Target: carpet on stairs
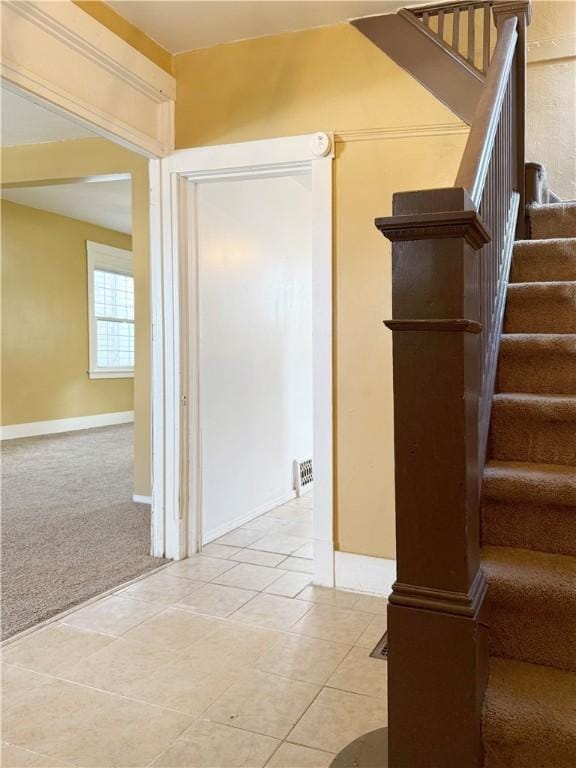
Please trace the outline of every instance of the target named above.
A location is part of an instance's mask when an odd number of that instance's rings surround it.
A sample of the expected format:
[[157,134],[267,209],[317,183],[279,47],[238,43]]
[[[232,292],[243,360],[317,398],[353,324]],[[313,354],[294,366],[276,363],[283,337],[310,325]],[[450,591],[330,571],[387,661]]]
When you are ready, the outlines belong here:
[[531,240],[517,242],[514,247],[499,358],[482,497],[482,564],[488,580],[489,639],[491,662],[483,728],[487,768],[574,768],[576,764],[576,202],[532,206],[529,210]]

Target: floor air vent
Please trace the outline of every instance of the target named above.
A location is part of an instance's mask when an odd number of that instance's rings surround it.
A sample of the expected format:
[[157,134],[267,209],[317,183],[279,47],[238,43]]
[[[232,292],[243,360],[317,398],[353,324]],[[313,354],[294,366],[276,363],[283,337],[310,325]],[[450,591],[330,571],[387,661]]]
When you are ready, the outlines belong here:
[[313,480],[312,459],[308,459],[299,461],[297,459],[294,463],[295,489],[298,496],[299,496],[311,489],[313,484]]
[[388,634],[386,631],[383,636],[378,643],[375,648],[370,655],[371,657],[383,660],[387,660],[388,656]]

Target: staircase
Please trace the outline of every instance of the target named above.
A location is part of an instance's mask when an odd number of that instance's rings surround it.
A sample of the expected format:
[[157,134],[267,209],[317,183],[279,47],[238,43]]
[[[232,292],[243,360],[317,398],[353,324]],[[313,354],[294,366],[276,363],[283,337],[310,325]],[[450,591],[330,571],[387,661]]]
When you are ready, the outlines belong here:
[[393,336],[397,575],[388,604],[388,765],[392,768],[576,768],[576,203],[561,203],[548,189],[541,166],[525,161],[526,30],[531,18],[530,0],[458,0],[402,10],[390,17],[375,17],[357,22],[354,26],[472,126],[453,187],[396,193],[393,198],[393,215],[376,219],[376,226],[392,244],[392,319],[385,321]]
[[529,210],[531,240],[515,242],[494,397],[482,503],[482,564],[488,580],[490,675],[486,699],[483,734],[487,768],[573,768],[576,764],[576,202],[533,206]]

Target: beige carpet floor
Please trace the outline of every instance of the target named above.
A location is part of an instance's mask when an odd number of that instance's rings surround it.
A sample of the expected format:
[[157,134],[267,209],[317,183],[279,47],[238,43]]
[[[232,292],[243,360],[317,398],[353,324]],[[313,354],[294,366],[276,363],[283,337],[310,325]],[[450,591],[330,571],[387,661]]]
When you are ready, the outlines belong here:
[[54,435],[6,441],[2,443],[1,616],[3,639],[160,565],[166,561],[150,557],[150,507],[132,502],[133,453],[133,429],[131,424]]

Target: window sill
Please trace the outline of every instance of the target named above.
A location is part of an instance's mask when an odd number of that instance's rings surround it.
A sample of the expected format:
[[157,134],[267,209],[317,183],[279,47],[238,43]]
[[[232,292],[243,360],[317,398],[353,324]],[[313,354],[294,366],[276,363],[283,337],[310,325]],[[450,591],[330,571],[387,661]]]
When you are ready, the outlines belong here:
[[117,370],[102,370],[88,371],[89,379],[123,378],[122,379],[134,378],[134,369],[119,369]]

